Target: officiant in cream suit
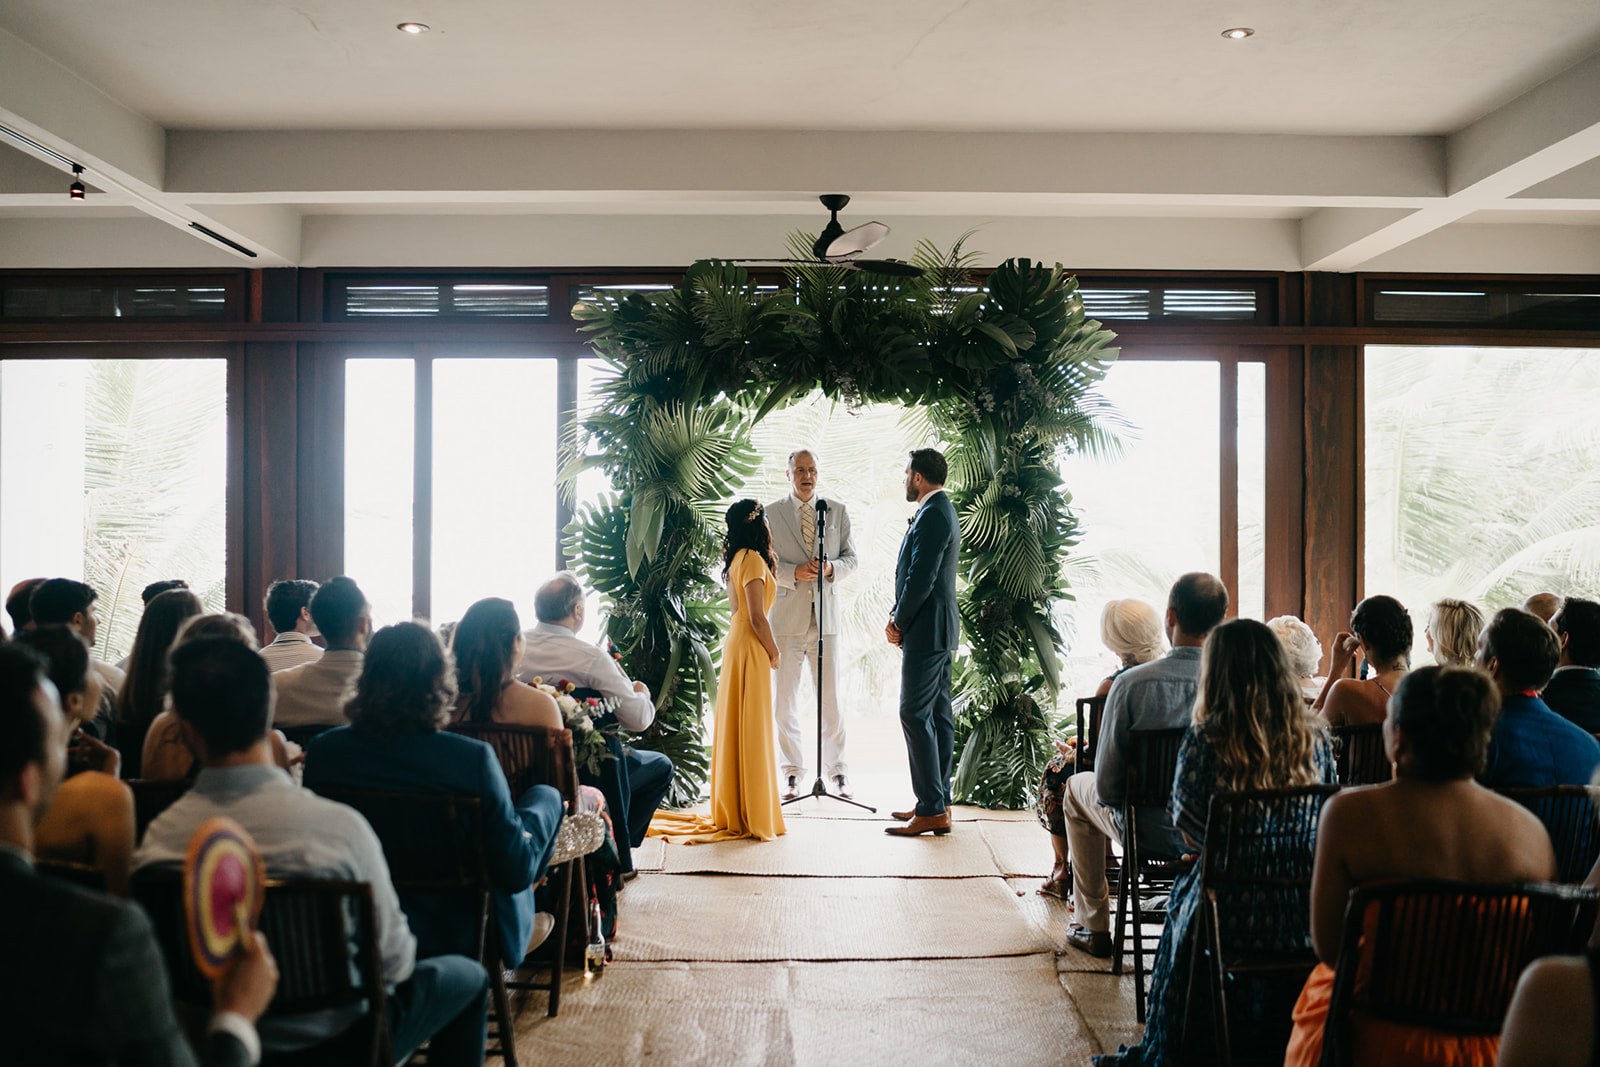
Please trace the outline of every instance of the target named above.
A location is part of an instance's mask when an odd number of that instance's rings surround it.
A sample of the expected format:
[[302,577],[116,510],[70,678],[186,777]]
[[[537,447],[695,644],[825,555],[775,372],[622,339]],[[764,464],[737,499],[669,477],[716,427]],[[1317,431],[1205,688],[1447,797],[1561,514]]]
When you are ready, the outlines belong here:
[[[780,751],[780,783],[784,800],[798,795],[808,778],[807,757],[815,752],[815,739],[801,735],[797,700],[802,664],[808,664],[814,685],[822,686],[822,771],[833,793],[850,796],[844,752],[846,730],[838,707],[838,678],[840,612],[836,585],[857,568],[857,558],[845,505],[815,494],[819,476],[817,459],[811,451],[797,448],[788,458],[787,473],[792,492],[765,508],[772,533],[772,546],[777,558],[777,598],[769,620],[781,653],[774,704]],[[826,499],[824,538],[827,560],[821,603],[817,604],[816,502]],[[818,632],[827,637],[820,680],[817,668]]]

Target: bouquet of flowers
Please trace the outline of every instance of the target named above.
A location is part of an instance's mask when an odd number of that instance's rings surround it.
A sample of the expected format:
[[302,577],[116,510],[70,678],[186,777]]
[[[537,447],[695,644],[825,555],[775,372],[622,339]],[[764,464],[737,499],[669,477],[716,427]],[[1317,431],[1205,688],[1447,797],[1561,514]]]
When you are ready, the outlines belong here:
[[575,763],[579,770],[597,776],[603,761],[615,758],[606,745],[608,737],[616,734],[617,726],[614,722],[604,727],[597,727],[593,719],[606,710],[605,702],[592,697],[580,699],[573,696],[574,685],[570,681],[560,680],[550,683],[536,677],[531,684],[553,696],[561,712],[565,726],[571,731]]

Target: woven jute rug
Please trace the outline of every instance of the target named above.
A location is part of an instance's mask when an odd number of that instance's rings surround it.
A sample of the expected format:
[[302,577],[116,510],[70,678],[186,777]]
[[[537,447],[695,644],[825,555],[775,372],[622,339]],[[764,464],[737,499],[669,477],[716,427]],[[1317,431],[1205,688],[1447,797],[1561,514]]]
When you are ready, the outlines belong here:
[[825,819],[787,819],[787,834],[773,841],[739,840],[693,845],[666,844],[661,868],[668,874],[712,873],[752,875],[928,878],[990,877],[1001,874],[979,824],[959,824],[950,835],[907,840],[888,837],[883,829],[892,823]]

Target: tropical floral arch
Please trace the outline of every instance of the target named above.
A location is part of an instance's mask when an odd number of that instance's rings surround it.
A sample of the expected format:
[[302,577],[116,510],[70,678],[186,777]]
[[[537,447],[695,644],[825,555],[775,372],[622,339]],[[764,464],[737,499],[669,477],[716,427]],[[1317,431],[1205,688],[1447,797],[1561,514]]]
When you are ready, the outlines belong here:
[[673,290],[603,295],[573,308],[595,351],[617,371],[568,446],[567,485],[583,469],[602,468],[615,492],[583,508],[567,532],[568,550],[588,583],[611,601],[606,633],[627,671],[658,695],[656,723],[635,743],[667,752],[678,766],[672,798],[680,803],[698,798],[710,769],[703,738],[704,708],[716,685],[714,658],[729,618],[720,581],[722,512],[759,464],[750,429],[764,416],[817,390],[848,405],[889,401],[924,408],[951,464],[949,489],[962,523],[959,606],[964,639],[955,674],[958,799],[991,807],[1022,807],[1049,754],[1062,641],[1052,610],[1070,596],[1061,566],[1080,533],[1056,462],[1062,449],[1106,453],[1117,444],[1098,418],[1107,410],[1094,389],[1116,357],[1113,334],[1085,316],[1075,280],[1061,268],[1010,259],[979,280],[959,242],[950,252],[919,246],[920,278],[889,277],[822,264],[795,266],[782,289],[761,288],[737,264],[697,262]]

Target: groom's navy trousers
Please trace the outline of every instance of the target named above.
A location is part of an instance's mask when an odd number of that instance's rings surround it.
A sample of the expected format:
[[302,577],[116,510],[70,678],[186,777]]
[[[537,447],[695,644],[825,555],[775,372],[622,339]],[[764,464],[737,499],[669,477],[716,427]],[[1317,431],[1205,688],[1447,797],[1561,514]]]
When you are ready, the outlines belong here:
[[900,549],[896,570],[894,621],[901,633],[903,654],[900,715],[907,746],[917,816],[932,816],[949,810],[954,727],[951,693],[952,659],[960,637],[956,597],[956,574],[961,538],[956,514],[947,494],[939,490],[926,500],[913,519]]

